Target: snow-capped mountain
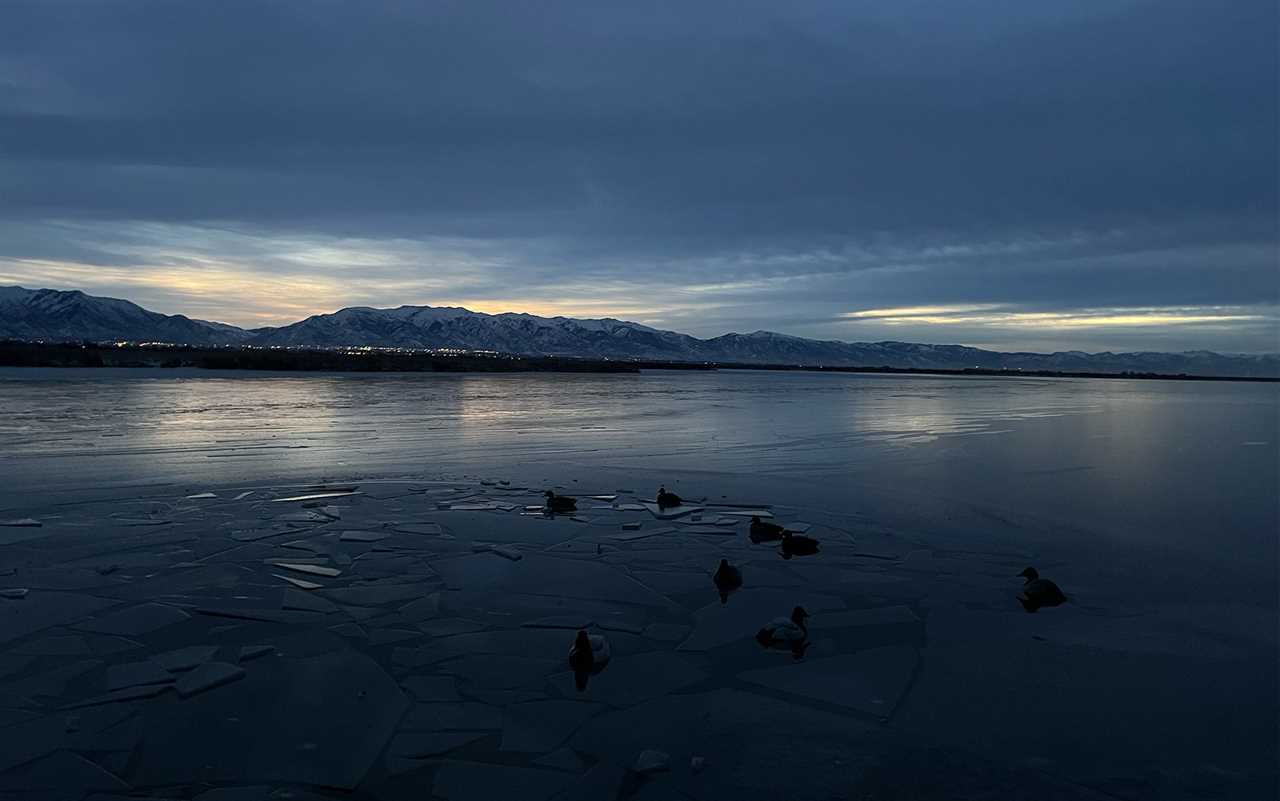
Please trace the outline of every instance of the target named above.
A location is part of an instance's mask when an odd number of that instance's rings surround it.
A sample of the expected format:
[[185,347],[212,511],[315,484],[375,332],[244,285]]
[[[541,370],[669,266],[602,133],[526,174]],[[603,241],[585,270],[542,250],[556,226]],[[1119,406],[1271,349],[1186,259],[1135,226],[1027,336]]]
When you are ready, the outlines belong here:
[[854,343],[813,340],[764,331],[703,339],[615,319],[548,318],[516,313],[486,314],[455,307],[403,306],[391,309],[351,307],[281,327],[246,330],[227,325],[153,313],[127,301],[89,296],[83,293],[0,287],[0,338],[32,340],[155,341],[183,344],[237,344],[264,346],[451,348],[516,354],[612,359],[843,367],[847,366],[940,369],[973,368],[1115,373],[1127,371],[1193,375],[1280,376],[1280,355],[1226,355],[1203,351],[1179,353],[1087,353],[1076,351],[1052,353],[1004,353],[963,346],[896,342]]
[[79,291],[30,290],[15,286],[0,287],[0,338],[55,341],[148,341],[174,343],[231,344],[245,341],[251,335],[235,326],[192,319],[181,315],[166,315],[150,311],[126,300],[91,296]]

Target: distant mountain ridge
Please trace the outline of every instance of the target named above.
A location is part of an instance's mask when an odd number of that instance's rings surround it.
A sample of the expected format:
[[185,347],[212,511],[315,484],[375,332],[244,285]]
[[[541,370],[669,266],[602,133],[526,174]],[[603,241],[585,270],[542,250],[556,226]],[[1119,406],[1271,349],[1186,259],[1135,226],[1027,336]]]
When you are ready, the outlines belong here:
[[1261,377],[1280,377],[1280,354],[1237,355],[1200,351],[1173,353],[998,352],[957,345],[936,345],[896,342],[857,343],[813,340],[765,331],[703,339],[615,319],[546,318],[522,313],[485,314],[456,307],[403,306],[390,309],[351,307],[329,314],[316,315],[286,326],[251,329],[149,311],[128,301],[91,296],[82,292],[0,286],[0,338],[54,341],[123,341],[205,345],[306,346],[325,348],[361,346],[498,351],[518,355],[563,356],[604,359],[937,369],[972,368],[1077,372],[1134,372]]

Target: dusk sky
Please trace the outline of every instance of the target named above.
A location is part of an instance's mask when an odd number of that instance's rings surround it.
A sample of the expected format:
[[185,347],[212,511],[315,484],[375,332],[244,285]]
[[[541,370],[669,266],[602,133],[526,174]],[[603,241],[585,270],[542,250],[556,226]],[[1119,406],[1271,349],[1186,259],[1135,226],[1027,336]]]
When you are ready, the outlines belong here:
[[463,305],[475,310],[622,318],[702,336],[762,329],[825,339],[956,343],[1003,349],[1280,351],[1280,269],[1277,265],[1277,14],[1275,0],[924,1],[491,3],[487,2],[81,2],[0,0],[0,282],[125,297],[151,309],[251,326],[283,323],[350,305]]

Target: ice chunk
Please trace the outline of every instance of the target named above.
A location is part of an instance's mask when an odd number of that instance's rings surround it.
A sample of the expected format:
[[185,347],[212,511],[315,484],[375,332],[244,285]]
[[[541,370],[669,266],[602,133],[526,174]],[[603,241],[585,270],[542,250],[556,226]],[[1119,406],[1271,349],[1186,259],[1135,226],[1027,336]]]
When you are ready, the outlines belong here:
[[487,704],[472,702],[458,702],[456,703],[420,703],[413,706],[401,725],[401,729],[430,731],[451,730],[494,730],[502,727],[501,709]]
[[243,786],[216,788],[207,791],[195,796],[193,801],[267,801],[272,789],[266,785],[257,785],[255,786]]
[[401,680],[401,686],[408,690],[416,699],[425,702],[461,701],[456,689],[456,680],[453,676],[443,675],[417,675]]
[[22,604],[0,604],[0,643],[26,636],[31,633],[55,626],[64,625],[76,621],[112,606],[118,605],[118,601],[79,594],[51,591],[38,591],[29,595]]
[[759,508],[742,508],[738,509],[716,509],[717,513],[721,516],[773,518],[773,514],[769,509]]
[[794,522],[786,525],[785,528],[790,531],[797,534],[803,534],[809,531],[812,527],[812,523],[802,522]]
[[218,650],[218,646],[209,646],[201,645],[187,647],[157,655],[151,658],[157,663],[168,671],[175,672],[190,670],[211,659]]
[[343,541],[366,542],[375,542],[387,539],[392,536],[389,532],[383,531],[357,530],[346,530],[341,533],[340,538]]
[[459,618],[441,618],[434,620],[429,620],[417,623],[417,627],[426,634],[435,637],[443,637],[458,634],[476,632],[488,628],[485,624],[475,621]]
[[76,624],[75,628],[85,631],[124,636],[139,636],[188,620],[191,616],[184,611],[175,607],[152,602],[139,605],[95,619]]
[[552,768],[577,774],[582,772],[585,766],[583,762],[571,749],[564,747],[556,750],[531,762],[532,765]]
[[327,577],[336,577],[341,575],[342,571],[337,569],[320,565],[286,562],[272,562],[272,564],[278,567],[303,573]]
[[329,630],[344,637],[359,639],[364,639],[368,636],[366,631],[356,623],[352,622],[348,622],[339,625],[331,626]]
[[432,792],[450,801],[487,801],[512,797],[513,789],[518,787],[518,795],[521,801],[544,801],[568,786],[573,779],[572,775],[559,771],[533,769],[481,763],[455,762],[445,762],[436,772]]
[[403,732],[396,735],[392,740],[388,748],[388,754],[408,758],[424,758],[440,755],[456,749],[489,735],[487,731],[465,731],[461,732]]
[[897,605],[885,607],[835,612],[826,612],[813,615],[807,624],[811,630],[818,630],[890,625],[908,625],[920,623],[919,617],[908,606]]
[[263,644],[261,645],[254,645],[242,646],[239,651],[238,658],[238,662],[242,663],[256,659],[260,657],[274,653],[276,651],[276,647],[272,645]]
[[356,496],[362,493],[354,491],[340,491],[338,492],[326,492],[309,494],[273,499],[271,503],[299,502],[332,498],[340,498]]
[[67,636],[50,636],[19,644],[13,648],[12,653],[23,655],[76,656],[89,654],[89,647],[84,637],[79,635],[69,635]]
[[775,668],[748,671],[738,675],[742,680],[783,692],[850,708],[885,719],[891,715],[912,678],[918,659],[916,649],[906,646],[890,646],[822,659],[812,659]]
[[421,637],[423,636],[422,632],[417,630],[389,629],[377,629],[372,634],[370,638],[370,644],[375,646],[391,644]]
[[168,690],[173,685],[169,684],[155,684],[151,685],[143,685],[116,690],[102,695],[82,700],[62,707],[65,710],[79,709],[113,703],[138,700],[154,697]]
[[657,519],[666,520],[672,520],[701,511],[704,507],[691,505],[682,504],[672,507],[661,507],[655,502],[643,501],[641,504],[642,509],[647,511]]
[[[248,675],[232,687],[191,697],[179,704],[151,705],[147,710],[146,748],[139,749],[129,779],[143,787],[188,785],[194,776],[209,784],[241,783],[247,780],[277,784],[297,784],[351,790],[359,783],[384,748],[408,703],[392,678],[369,658],[350,649],[301,658],[283,656],[265,665],[254,664]],[[277,643],[284,654],[291,654],[295,649],[284,641]]]
[[173,681],[173,676],[156,662],[148,660],[146,661],[113,665],[107,667],[106,676],[106,690],[112,691],[140,685],[165,684]]
[[628,706],[665,695],[679,689],[704,680],[708,675],[677,654],[669,652],[650,652],[630,656],[614,657],[607,668],[591,678],[586,691],[579,693],[575,690],[574,675],[571,670],[551,677],[552,684],[564,695],[606,703],[616,706]]
[[666,623],[655,623],[646,627],[642,633],[646,637],[663,642],[679,642],[686,638],[691,630],[690,626]]
[[424,594],[424,585],[416,583],[371,583],[357,584],[348,587],[323,591],[324,596],[340,603],[361,606],[380,606],[398,601],[421,598]]
[[77,798],[94,791],[108,791],[127,793],[131,788],[118,778],[87,759],[67,751],[58,751],[0,777],[0,794],[8,795],[6,791],[19,791],[13,798],[36,798],[41,791],[63,798]]
[[307,611],[326,614],[338,611],[339,607],[332,602],[321,597],[290,588],[286,588],[282,599],[281,608],[287,610]]
[[185,499],[189,500],[202,499],[213,499],[218,497],[214,492],[204,492],[201,493],[185,496]]
[[603,709],[602,705],[568,700],[544,700],[510,705],[504,711],[503,735],[500,750],[545,753],[559,746],[583,723]]
[[418,522],[416,523],[403,523],[395,525],[395,531],[403,533],[422,535],[439,535],[444,532],[440,524],[432,522]]
[[568,629],[573,630],[590,628],[594,621],[589,618],[577,615],[557,615],[540,618],[522,623],[521,626],[525,628],[535,628]]
[[179,695],[186,698],[228,684],[243,678],[245,674],[244,669],[236,665],[220,662],[207,662],[179,679],[175,686]]
[[635,773],[645,776],[669,771],[671,758],[667,752],[651,749],[646,749],[639,754],[633,764],[632,769]]
[[0,520],[0,527],[41,527],[43,523],[32,518],[21,518],[19,519],[14,519]]

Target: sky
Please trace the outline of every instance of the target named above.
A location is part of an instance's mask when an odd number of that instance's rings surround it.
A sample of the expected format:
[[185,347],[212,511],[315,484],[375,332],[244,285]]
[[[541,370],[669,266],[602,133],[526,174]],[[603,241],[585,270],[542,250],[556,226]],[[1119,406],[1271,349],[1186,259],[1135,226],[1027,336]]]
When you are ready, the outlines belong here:
[[200,3],[0,0],[0,282],[125,297],[151,309],[250,326],[280,324],[347,306],[461,305],[478,311],[621,318],[701,336],[764,330],[825,339],[953,343],[1007,350],[1155,350],[1280,351],[1280,275],[1277,221],[1277,12],[1274,0],[956,0],[657,2],[335,2],[328,0]]

